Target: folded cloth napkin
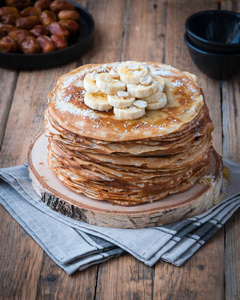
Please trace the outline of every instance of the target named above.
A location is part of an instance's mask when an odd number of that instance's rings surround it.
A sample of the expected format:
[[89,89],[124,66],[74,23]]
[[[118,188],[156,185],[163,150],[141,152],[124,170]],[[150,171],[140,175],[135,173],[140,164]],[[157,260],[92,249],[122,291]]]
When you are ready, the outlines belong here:
[[201,215],[171,224],[152,228],[134,229],[124,229],[100,227],[87,224],[70,218],[52,210],[43,203],[32,187],[31,182],[28,176],[27,165],[24,165],[0,170],[0,202],[13,217],[34,239],[55,262],[57,264],[69,274],[71,274],[77,270],[83,270],[90,266],[107,260],[115,256],[128,252],[147,265],[152,267],[159,259],[180,266],[198,250],[231,216],[240,206],[240,189],[239,185],[240,177],[240,166],[232,162],[224,160],[224,165],[231,170],[230,183],[227,188],[225,199],[220,203]]

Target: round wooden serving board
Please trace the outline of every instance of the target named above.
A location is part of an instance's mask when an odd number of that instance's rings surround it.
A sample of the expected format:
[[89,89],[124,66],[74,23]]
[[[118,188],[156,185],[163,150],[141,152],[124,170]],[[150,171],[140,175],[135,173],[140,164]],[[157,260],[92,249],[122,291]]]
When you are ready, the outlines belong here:
[[170,195],[156,202],[144,204],[138,206],[126,207],[118,205],[105,201],[94,200],[82,194],[78,194],[71,190],[60,182],[49,168],[47,162],[47,148],[48,140],[42,132],[33,142],[30,147],[28,159],[29,161],[29,173],[34,188],[41,198],[49,207],[70,217],[94,225],[107,227],[130,228],[137,228],[152,227],[174,222],[200,214],[204,212],[220,201],[220,194],[222,186],[222,166],[221,159],[214,149],[211,154],[211,161],[206,174],[211,174],[214,180],[211,185],[203,185],[198,183],[188,190],[182,193]]

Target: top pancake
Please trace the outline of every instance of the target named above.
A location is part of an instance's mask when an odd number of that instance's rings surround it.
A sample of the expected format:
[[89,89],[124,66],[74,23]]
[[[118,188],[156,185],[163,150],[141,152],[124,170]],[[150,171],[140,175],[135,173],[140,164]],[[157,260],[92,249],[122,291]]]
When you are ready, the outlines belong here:
[[145,63],[149,68],[153,76],[159,76],[164,78],[165,82],[165,86],[164,91],[167,96],[168,104],[163,108],[159,110],[149,111],[147,110],[144,116],[136,120],[129,120],[125,121],[117,119],[112,110],[105,112],[101,112],[91,109],[85,105],[83,99],[85,92],[83,85],[84,78],[88,73],[96,71],[98,73],[109,72],[112,67],[116,67],[120,63],[111,63],[101,65],[95,64],[85,65],[74,70],[60,77],[55,88],[49,95],[48,112],[55,121],[63,128],[71,132],[81,136],[106,141],[114,141],[112,142],[138,140],[159,137],[176,132],[184,128],[184,125],[190,122],[197,116],[204,104],[202,93],[196,82],[196,77],[189,73],[180,71],[168,65],[152,63]]

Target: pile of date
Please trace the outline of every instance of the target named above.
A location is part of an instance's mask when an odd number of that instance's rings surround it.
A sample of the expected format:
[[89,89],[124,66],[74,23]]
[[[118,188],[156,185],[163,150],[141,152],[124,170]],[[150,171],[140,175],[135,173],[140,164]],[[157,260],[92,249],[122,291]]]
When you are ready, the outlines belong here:
[[77,34],[79,30],[80,13],[76,11],[76,7],[72,4],[64,0],[38,0],[34,3],[30,0],[6,0],[5,4],[6,5],[0,8],[0,51],[10,53],[23,53],[27,54],[42,53],[46,53],[65,48],[68,46],[68,38]]

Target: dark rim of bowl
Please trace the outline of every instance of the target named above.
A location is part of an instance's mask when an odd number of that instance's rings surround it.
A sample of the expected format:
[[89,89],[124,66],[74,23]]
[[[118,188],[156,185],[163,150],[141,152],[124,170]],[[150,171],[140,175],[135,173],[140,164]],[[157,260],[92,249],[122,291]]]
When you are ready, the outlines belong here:
[[227,14],[236,16],[236,14],[239,18],[240,20],[240,13],[232,11],[224,10],[208,10],[206,11],[201,11],[194,14],[187,18],[186,22],[185,23],[185,27],[186,31],[190,33],[193,37],[202,42],[207,43],[211,42],[211,44],[215,46],[230,47],[240,47],[240,43],[227,44],[225,43],[216,42],[207,40],[200,37],[192,32],[189,27],[189,22],[197,16],[204,14],[212,14],[215,12],[225,13]]
[[185,43],[190,47],[200,53],[214,56],[216,57],[217,56],[226,56],[224,57],[230,56],[228,57],[233,56],[240,56],[240,54],[236,53],[230,54],[232,53],[217,53],[209,52],[201,50],[198,48],[192,45],[187,35],[187,32],[185,32],[184,39]]

